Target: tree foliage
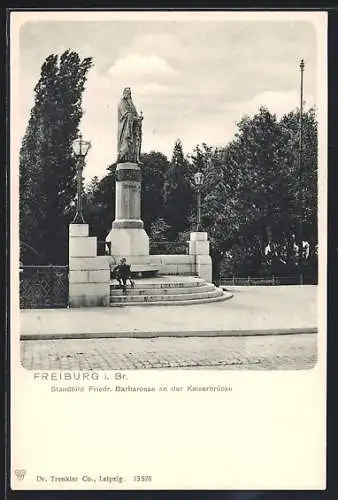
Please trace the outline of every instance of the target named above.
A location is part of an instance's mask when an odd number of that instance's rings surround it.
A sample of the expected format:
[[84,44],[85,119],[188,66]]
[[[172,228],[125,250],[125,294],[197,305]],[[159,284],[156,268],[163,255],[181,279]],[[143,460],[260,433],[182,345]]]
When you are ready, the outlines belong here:
[[[310,243],[310,253],[306,261],[308,271],[314,273],[316,268],[317,220],[317,123],[314,108],[303,113],[303,140],[304,144],[302,186],[299,182],[299,110],[292,111],[279,119],[262,106],[255,115],[243,117],[237,125],[237,131],[232,141],[223,147],[214,148],[204,143],[196,146],[189,158],[184,155],[182,141],[176,140],[171,161],[158,151],[142,155],[142,216],[147,231],[151,239],[158,242],[158,248],[165,248],[165,241],[177,240],[177,248],[181,248],[187,237],[188,232],[195,229],[196,217],[196,199],[193,178],[197,171],[204,173],[204,182],[201,190],[202,202],[202,229],[208,232],[211,245],[214,278],[216,282],[220,273],[227,275],[252,275],[278,274],[283,276],[297,273],[298,258],[296,250],[300,215],[300,192],[304,200],[303,223],[304,238]],[[114,178],[111,172],[97,184],[91,210],[92,216],[96,209],[96,227],[103,239],[109,230],[114,216],[112,201],[114,197]],[[99,199],[100,209],[96,208]]]
[[28,255],[26,249],[28,244],[43,256],[43,261],[49,263],[67,263],[68,225],[70,221],[72,204],[76,190],[76,165],[72,150],[72,144],[78,134],[78,128],[82,115],[82,94],[84,89],[88,71],[92,64],[92,58],[80,59],[77,53],[68,50],[59,57],[52,54],[43,63],[39,80],[34,90],[35,100],[20,151],[20,238],[26,245],[22,245],[21,260],[27,263]]
[[[179,139],[175,142],[171,161],[162,152],[154,151],[141,155],[142,186],[141,197],[141,215],[150,238],[159,244],[152,248],[164,248],[166,242],[176,240],[178,249],[184,246],[190,230],[194,230],[196,221],[196,190],[194,186],[194,173],[201,172],[205,175],[201,190],[202,204],[202,229],[208,232],[213,262],[214,282],[220,274],[233,275],[296,274],[298,262],[297,246],[301,216],[304,239],[310,244],[305,266],[309,272],[315,272],[317,263],[317,127],[316,110],[312,108],[303,113],[303,144],[302,167],[300,172],[299,151],[300,112],[298,108],[279,118],[263,106],[252,116],[245,116],[237,123],[237,132],[231,142],[216,148],[204,143],[197,145],[190,156],[185,156],[182,143]],[[68,243],[68,225],[73,215],[73,204],[76,188],[75,171],[76,167],[72,147],[82,115],[81,100],[87,73],[92,64],[91,58],[81,60],[75,52],[67,51],[59,57],[54,55],[48,57],[42,67],[39,81],[35,88],[35,101],[20,152],[20,232],[24,257],[25,250],[31,247],[48,262],[67,263],[67,256],[62,250]],[[102,180],[94,177],[84,190],[84,215],[93,233],[101,240],[105,239],[115,218],[115,164],[111,164]]]
[[107,168],[107,175],[99,180],[96,179],[86,186],[84,196],[84,215],[85,221],[89,224],[90,232],[92,235],[97,237],[99,241],[104,241],[112,226],[112,222],[115,218],[115,176],[116,164],[114,163]]
[[189,225],[189,214],[191,210],[191,206],[193,197],[191,183],[190,169],[188,160],[184,157],[182,142],[178,139],[175,143],[172,158],[167,171],[165,175],[163,187],[164,207],[164,217],[170,227],[170,239],[176,239],[179,233],[185,231]]
[[[246,275],[252,273],[296,273],[298,261],[295,257],[294,242],[299,230],[300,204],[300,192],[304,193],[304,211],[303,224],[305,228],[304,235],[311,243],[314,249],[317,240],[317,128],[314,109],[303,114],[303,135],[304,145],[302,186],[299,182],[299,111],[292,112],[279,120],[265,108],[261,108],[253,117],[244,117],[238,124],[238,130],[233,141],[224,148],[214,151],[212,173],[214,189],[206,191],[203,203],[203,222],[210,236],[214,253],[226,262],[225,272]],[[266,255],[266,247],[270,248],[270,259]]]
[[165,210],[164,203],[164,193],[163,188],[165,180],[165,177],[169,169],[169,162],[166,156],[159,152],[152,151],[141,155],[142,186],[141,197],[141,212],[146,231],[150,231],[151,226],[156,220],[163,219]]

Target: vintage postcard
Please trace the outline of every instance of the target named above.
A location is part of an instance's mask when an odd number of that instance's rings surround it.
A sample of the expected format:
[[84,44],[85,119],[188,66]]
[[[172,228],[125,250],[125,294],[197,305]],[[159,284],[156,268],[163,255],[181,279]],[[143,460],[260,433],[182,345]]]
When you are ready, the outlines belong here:
[[326,489],[326,328],[327,16],[325,12],[167,11],[15,11],[10,12],[11,250],[11,489],[16,490],[123,490],[204,489],[267,490]]

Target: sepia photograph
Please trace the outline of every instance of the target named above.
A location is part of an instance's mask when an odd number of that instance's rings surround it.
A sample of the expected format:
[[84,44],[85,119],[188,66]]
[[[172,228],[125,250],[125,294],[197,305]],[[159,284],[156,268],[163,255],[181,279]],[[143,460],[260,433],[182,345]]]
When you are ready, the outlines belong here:
[[221,369],[307,369],[315,366],[317,353],[318,225],[318,191],[317,40],[313,23],[289,20],[261,21],[198,22],[72,21],[27,22],[19,33],[20,57],[20,290],[21,360],[26,369],[216,368]]
[[[323,13],[271,12],[52,12],[12,12],[11,51],[11,104],[12,254],[13,363],[20,367],[20,383],[27,398],[33,390],[53,403],[54,412],[79,412],[82,430],[94,410],[93,402],[102,397],[101,411],[109,397],[121,406],[118,419],[131,419],[135,411],[132,392],[169,392],[167,398],[182,398],[181,407],[213,412],[215,431],[222,414],[215,397],[234,402],[226,417],[234,423],[238,420],[239,404],[263,409],[273,394],[281,400],[259,420],[255,432],[272,422],[269,450],[284,463],[285,482],[276,468],[267,481],[267,488],[322,484],[323,443],[318,444],[318,455],[309,455],[309,471],[318,470],[318,476],[294,478],[283,458],[291,451],[276,452],[293,438],[284,434],[294,420],[277,411],[308,411],[325,398],[320,379],[325,336],[326,210],[326,18]],[[122,466],[111,475],[97,470],[93,476],[77,463],[75,469],[40,473],[36,465],[30,484],[40,488],[120,488],[191,487],[196,476],[177,472],[174,483],[159,475],[156,483],[148,467],[135,469],[128,484]],[[217,488],[230,485],[219,465],[204,477],[199,467],[199,486]],[[232,477],[237,489],[263,484],[252,468],[246,481],[239,480],[242,464],[229,456],[237,472]],[[304,444],[312,445],[305,430],[294,439],[293,459],[297,465],[305,453]],[[232,377],[240,373],[248,382],[239,396]],[[16,407],[23,404],[21,391],[15,390]],[[261,373],[264,388],[259,396],[256,384]],[[318,409],[317,428],[325,424]],[[162,388],[169,375],[176,383]],[[85,391],[91,408],[87,414],[84,397]],[[35,402],[30,421],[39,410]],[[12,462],[19,472],[26,466]],[[310,402],[309,386],[316,388]],[[214,453],[209,440],[206,453]],[[276,388],[284,382],[285,394]],[[19,490],[25,480],[16,478]],[[107,425],[107,412],[100,425]],[[50,438],[57,444],[58,434]]]

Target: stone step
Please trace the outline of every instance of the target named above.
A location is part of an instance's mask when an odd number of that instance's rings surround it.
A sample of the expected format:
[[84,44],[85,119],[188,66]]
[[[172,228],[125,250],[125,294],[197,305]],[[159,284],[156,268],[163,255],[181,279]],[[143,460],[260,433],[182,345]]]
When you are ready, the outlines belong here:
[[197,304],[228,299],[230,294],[198,277],[190,276],[176,276],[160,275],[155,278],[143,278],[135,281],[135,287],[132,289],[128,283],[126,294],[123,293],[116,281],[111,281],[110,292],[110,306],[147,305],[176,305]]
[[171,306],[175,305],[179,306],[192,305],[197,305],[207,303],[217,302],[224,301],[230,299],[233,295],[226,293],[221,294],[221,295],[214,297],[203,298],[199,299],[187,300],[164,300],[155,302],[137,302],[111,303],[109,307],[119,307],[140,306]]
[[[129,283],[127,286],[127,296],[154,295],[166,295],[185,294],[189,294],[197,292],[202,293],[209,292],[215,290],[215,285],[205,282],[199,286],[192,286],[160,288],[139,288],[141,287],[130,288]],[[120,288],[113,288],[111,285],[110,292],[110,297],[122,296],[124,291]]]
[[212,298],[217,297],[223,295],[223,291],[215,287],[214,290],[202,293],[197,292],[185,294],[174,294],[170,295],[166,294],[148,295],[124,295],[111,297],[111,303],[118,303],[149,302],[156,303],[161,301],[165,301],[172,302],[170,301],[191,300],[197,300],[207,298]]
[[[204,286],[206,283],[203,279],[199,278],[190,277],[190,280],[185,280],[167,281],[163,279],[154,278],[135,280],[134,282],[135,286],[134,290],[137,289],[165,289],[174,288],[178,289]],[[111,290],[118,289],[118,283],[115,279],[111,281]],[[130,285],[128,280],[128,289],[130,289]]]

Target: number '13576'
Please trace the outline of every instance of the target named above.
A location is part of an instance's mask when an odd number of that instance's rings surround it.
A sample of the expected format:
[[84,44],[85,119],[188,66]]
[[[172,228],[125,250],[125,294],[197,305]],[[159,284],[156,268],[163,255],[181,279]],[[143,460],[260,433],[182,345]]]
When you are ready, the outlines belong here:
[[133,480],[135,482],[150,482],[152,481],[152,477],[147,475],[134,475]]

